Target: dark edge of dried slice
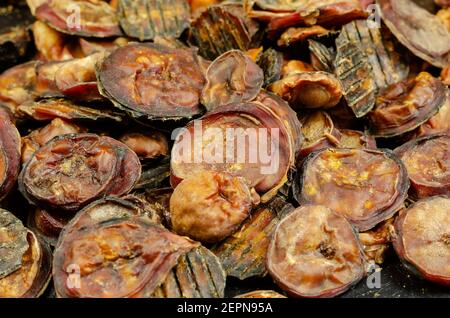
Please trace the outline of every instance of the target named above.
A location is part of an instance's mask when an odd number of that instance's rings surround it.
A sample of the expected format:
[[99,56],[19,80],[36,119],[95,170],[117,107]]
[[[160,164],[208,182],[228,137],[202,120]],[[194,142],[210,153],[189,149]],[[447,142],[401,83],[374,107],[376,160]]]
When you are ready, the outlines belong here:
[[309,49],[311,58],[311,63],[316,70],[325,72],[334,73],[334,67],[333,63],[335,59],[335,53],[333,48],[328,48],[323,44],[317,41],[309,39],[308,44]]
[[19,133],[13,122],[11,122],[9,118],[0,114],[0,154],[2,163],[4,166],[3,171],[4,177],[0,176],[0,201],[6,196],[13,187],[18,177],[20,170],[21,144],[21,138]]

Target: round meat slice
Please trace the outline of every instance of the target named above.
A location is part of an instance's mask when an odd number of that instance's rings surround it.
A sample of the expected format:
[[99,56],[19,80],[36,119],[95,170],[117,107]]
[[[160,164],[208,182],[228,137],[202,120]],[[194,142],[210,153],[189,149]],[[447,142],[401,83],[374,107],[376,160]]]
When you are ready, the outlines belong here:
[[325,205],[340,215],[344,217],[360,231],[369,230],[381,222],[393,216],[404,204],[409,186],[409,182],[406,170],[401,161],[390,150],[353,149],[344,148],[340,149],[327,149],[312,154],[305,160],[300,178],[301,187],[297,194],[298,203],[309,203]]
[[145,44],[130,44],[117,49],[101,64],[98,74],[100,93],[112,100],[116,106],[126,111],[136,118],[143,117],[160,120],[190,118],[200,114],[204,111],[200,105],[200,97],[205,81],[195,49],[171,48],[156,44],[147,43]]
[[232,234],[249,215],[253,204],[259,197],[252,198],[252,193],[244,179],[223,173],[205,171],[191,176],[180,183],[175,189],[170,199],[170,217],[172,225],[172,229],[180,235],[186,235],[198,241],[209,243],[214,243],[218,242]]
[[365,261],[363,251],[355,231],[346,219],[333,212],[329,208],[319,205],[304,205],[291,213],[278,224],[267,254],[267,267],[271,276],[280,287],[292,296],[314,298],[336,296],[346,291],[362,279],[365,273]]
[[406,167],[411,184],[410,193],[414,199],[418,199],[441,194],[446,195],[450,195],[450,134],[436,135],[411,141],[396,149],[395,151]]
[[450,198],[445,196],[436,196],[420,200],[401,213],[395,224],[396,237],[393,242],[395,250],[406,266],[414,273],[418,274],[426,280],[443,285],[450,286]]

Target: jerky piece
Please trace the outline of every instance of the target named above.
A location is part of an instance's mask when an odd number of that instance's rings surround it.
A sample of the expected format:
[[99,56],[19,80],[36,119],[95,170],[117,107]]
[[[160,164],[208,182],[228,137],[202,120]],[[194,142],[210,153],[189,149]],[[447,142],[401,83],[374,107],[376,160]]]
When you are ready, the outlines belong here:
[[346,149],[328,149],[311,154],[305,161],[303,165],[303,171],[300,176],[300,190],[297,194],[297,199],[300,204],[308,203],[323,204],[344,217],[360,231],[369,230],[381,222],[393,216],[398,210],[402,208],[407,195],[409,184],[407,172],[402,162],[390,150]]
[[436,195],[450,195],[450,134],[443,134],[426,137],[411,141],[396,149],[395,151],[406,167],[411,184],[410,193],[414,199],[419,199]]
[[4,115],[0,113],[0,201],[9,193],[15,184],[20,170],[20,161],[21,141],[19,132],[13,123]]
[[29,213],[27,221],[27,227],[32,230],[44,241],[52,247],[56,246],[59,235],[63,229],[66,224],[70,221],[70,217],[65,216],[58,214],[51,210],[47,210],[39,208],[35,208]]
[[232,50],[223,54],[213,61],[208,68],[206,74],[206,84],[202,92],[201,102],[210,111],[220,107],[231,103],[244,102],[250,101],[255,98],[261,89],[263,84],[264,76],[263,72],[259,66],[250,59],[247,55],[240,51],[236,50]]
[[45,23],[41,21],[36,21],[32,27],[33,36],[35,45],[38,52],[41,58],[47,61],[60,61],[67,60],[75,58],[74,57],[70,50],[68,40],[64,34],[54,29]]
[[434,115],[444,106],[447,101],[447,88],[440,80],[435,78],[428,73],[422,72],[414,78],[408,79],[390,86],[386,89],[378,96],[375,107],[369,115],[371,134],[377,137],[391,137],[401,135],[414,129],[430,119]]
[[146,159],[153,159],[168,155],[169,149],[168,141],[166,137],[161,133],[157,131],[150,131],[146,132],[132,132],[126,133],[119,138],[119,140],[132,149],[138,156],[141,160]]
[[162,298],[223,298],[226,279],[226,275],[218,258],[210,251],[204,247],[200,246],[192,250],[180,258],[177,265],[173,269],[164,282],[155,293],[155,297]]
[[360,148],[377,149],[377,146],[375,138],[363,132],[355,130],[344,129],[340,129],[339,132],[340,133],[339,148],[353,148],[358,149]]
[[152,40],[156,37],[169,37],[178,38],[181,34],[189,25],[189,19],[190,15],[188,2],[184,0],[120,0],[118,10],[120,24],[126,34],[131,37],[137,38],[141,41],[148,40]]
[[382,19],[398,40],[416,55],[433,65],[437,67],[444,67],[449,63],[450,45],[450,34],[439,18],[419,6],[412,1],[408,0],[378,0],[377,3],[380,6]]
[[266,265],[266,256],[269,244],[278,223],[289,213],[295,208],[280,197],[276,197],[271,202],[256,209],[248,220],[244,222],[240,229],[222,242],[214,247],[212,251],[218,256],[228,276],[236,277],[242,280],[252,277],[258,277],[265,276],[267,272]]
[[394,234],[393,226],[394,218],[391,218],[381,223],[373,229],[365,232],[359,233],[359,238],[363,246],[366,257],[368,261],[381,265],[383,264],[386,256],[386,254],[390,247]]
[[328,34],[328,30],[318,25],[309,27],[289,28],[282,34],[277,42],[278,46],[283,47],[288,47],[292,45],[306,40],[311,37]]
[[343,293],[362,279],[365,272],[365,262],[362,248],[354,229],[346,219],[323,206],[317,205],[304,205],[294,211],[280,222],[277,227],[269,248],[267,256],[267,264],[270,275],[280,287],[292,296],[313,298],[324,297],[332,297]]
[[436,196],[421,200],[417,202],[402,213],[395,223],[396,239],[393,241],[395,250],[405,266],[412,272],[429,281],[447,286],[450,286],[450,276],[448,265],[450,262],[450,199],[447,197]]
[[281,71],[283,64],[283,54],[277,51],[272,48],[268,48],[268,49],[264,51],[258,59],[257,64],[263,69],[264,75],[264,87],[268,86],[274,82],[279,80],[281,76]]
[[335,59],[335,53],[333,48],[329,48],[319,42],[312,40],[308,40],[308,44],[310,52],[311,63],[315,70],[327,72],[332,73],[334,72],[334,67],[333,63]]

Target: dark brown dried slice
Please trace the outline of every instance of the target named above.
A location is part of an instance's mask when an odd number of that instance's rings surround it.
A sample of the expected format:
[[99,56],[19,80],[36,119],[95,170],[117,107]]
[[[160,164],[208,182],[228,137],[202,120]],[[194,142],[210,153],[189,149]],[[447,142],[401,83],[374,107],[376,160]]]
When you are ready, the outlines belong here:
[[312,154],[305,160],[300,178],[301,186],[296,198],[300,204],[309,203],[325,205],[337,213],[345,217],[360,231],[365,231],[374,227],[379,223],[392,217],[404,204],[409,186],[407,171],[402,162],[389,150],[347,149],[327,149]]
[[249,57],[241,51],[237,50],[232,50],[223,54],[213,61],[208,68],[206,74],[206,84],[203,89],[201,99],[202,104],[210,111],[231,103],[245,102],[253,100],[261,89],[263,84],[264,74],[261,68]]
[[343,129],[339,130],[340,135],[338,148],[353,148],[357,149],[360,148],[377,149],[376,141],[374,137],[367,134],[363,132],[355,130]]
[[417,202],[402,213],[395,223],[396,237],[393,242],[396,252],[407,268],[427,280],[439,284],[450,286],[450,274],[448,266],[450,262],[450,198],[443,196],[436,196],[421,200]]
[[154,189],[146,189],[144,195],[146,201],[160,216],[161,214],[162,222],[166,228],[170,229],[171,222],[170,217],[170,198],[173,193],[173,189],[170,187],[163,188],[159,187]]
[[335,52],[333,48],[329,48],[323,44],[317,41],[312,40],[308,40],[308,47],[309,45],[311,63],[314,69],[318,71],[322,71],[332,73],[334,72],[334,67],[333,63],[335,59]]
[[123,120],[123,114],[106,109],[97,109],[86,106],[82,106],[68,99],[54,98],[47,98],[36,101],[31,101],[21,104],[17,109],[20,115],[27,115],[38,121],[49,121],[57,118],[67,120],[84,120],[93,121],[102,120],[120,122]]
[[[294,162],[294,150],[292,146],[292,132],[288,132],[284,123],[270,110],[258,103],[247,102],[238,104],[230,104],[206,115],[200,120],[192,122],[178,134],[172,151],[171,164],[171,182],[174,187],[183,179],[198,172],[208,170],[228,172],[236,176],[242,176],[249,182],[249,186],[254,188],[262,196],[261,201],[266,202],[275,195],[278,190],[287,180],[287,175]],[[223,149],[226,141],[226,151],[217,152],[213,149]],[[204,158],[198,157],[199,145]],[[196,144],[197,154],[194,159],[194,143]],[[267,159],[264,164],[260,158]],[[255,150],[255,144],[259,146]],[[229,133],[227,138],[227,127]]]
[[300,160],[306,157],[311,153],[318,150],[335,147],[339,146],[341,135],[339,131],[335,128],[332,120],[328,114],[324,112],[314,112],[314,113],[300,117],[300,119],[302,126],[302,133],[304,140],[298,158]]
[[98,70],[98,77],[102,94],[112,100],[116,106],[128,112],[134,117],[145,117],[149,119],[175,119],[189,118],[201,114],[200,97],[204,82],[204,77],[198,62],[196,51],[192,49],[174,49],[155,44],[148,43],[144,44],[132,44],[116,49],[103,63]]
[[268,86],[274,82],[279,80],[281,76],[281,72],[283,64],[283,53],[279,52],[272,48],[269,48],[263,52],[258,59],[257,63],[262,69],[264,73],[264,87]]
[[113,40],[111,39],[92,39],[80,38],[78,39],[79,43],[80,49],[85,56],[88,56],[92,54],[99,53],[106,53],[111,52],[120,47],[128,44],[131,40],[127,38],[123,37],[119,37]]
[[[169,232],[159,225],[150,221],[144,217],[130,217],[116,218],[117,212],[114,206],[98,214],[91,210],[90,216],[85,216],[86,211],[81,211],[62,233],[55,251],[53,266],[53,276],[58,297],[111,298],[134,297],[150,297],[158,286],[165,280],[170,271],[177,263],[179,257],[199,245],[187,238],[178,236]],[[73,274],[78,274],[79,284],[73,284]]]
[[353,228],[347,220],[324,206],[318,205],[304,205],[291,213],[278,224],[267,254],[267,264],[270,275],[280,287],[292,296],[313,298],[324,297],[332,297],[343,293],[362,279],[365,273],[365,263],[363,251],[357,236]]
[[74,124],[65,121],[58,118],[56,118],[47,125],[39,129],[35,130],[28,135],[22,138],[22,142],[21,157],[22,164],[25,164],[39,148],[43,146],[48,142],[55,137],[66,134],[79,133],[82,131],[82,128]]
[[159,298],[223,298],[226,280],[226,275],[218,258],[213,253],[203,246],[201,246],[193,249],[179,258],[178,263],[168,275],[164,282],[155,292],[154,297]]
[[143,164],[141,176],[133,189],[158,189],[165,186],[168,186],[171,173],[170,170],[170,156],[166,156],[158,160],[152,160],[147,164]]
[[359,233],[359,239],[363,245],[364,251],[366,258],[369,262],[373,262],[380,265],[383,264],[386,256],[386,252],[389,250],[392,240],[394,236],[394,228],[393,230],[394,217],[381,223],[373,229],[365,232]]
[[20,135],[16,127],[6,115],[0,114],[0,201],[9,193],[15,184],[20,170],[20,160],[21,142]]
[[253,205],[259,204],[259,197],[248,186],[245,180],[240,177],[234,177],[228,173],[205,171],[190,176],[177,185],[170,199],[170,206],[171,228],[177,233],[181,235],[186,235],[196,240],[207,243],[216,243],[231,235],[250,214]]
[[277,42],[278,46],[283,47],[288,47],[295,44],[306,40],[311,37],[328,34],[328,30],[318,25],[313,25],[315,26],[305,27],[289,28],[281,35]]
[[440,80],[425,72],[422,72],[417,76],[392,85],[387,88],[378,96],[375,107],[369,115],[371,134],[377,137],[391,137],[403,134],[416,128],[434,116],[447,101],[447,88]]
[[250,48],[253,36],[255,32],[255,22],[251,21],[247,16],[242,5],[238,4],[231,4],[227,5],[222,5],[210,6],[199,15],[191,24],[188,43],[199,48],[199,53],[202,57],[213,60],[222,54],[231,50],[238,49],[245,52]]
[[132,132],[126,133],[119,138],[120,141],[126,145],[136,153],[140,159],[153,159],[168,155],[169,149],[168,141],[165,135],[158,131],[150,131],[146,132]]
[[156,37],[169,37],[178,38],[181,34],[189,25],[190,9],[187,1],[183,0],[119,0],[118,13],[121,26],[126,34],[131,37],[137,38],[141,41],[148,40],[152,40]]
[[[28,29],[24,26],[19,25],[5,30],[0,27],[0,72],[4,70],[17,64],[24,59],[29,51],[28,50],[31,43],[31,38]],[[0,19],[4,18],[0,13]]]
[[292,73],[270,85],[268,89],[285,99],[294,109],[309,108],[331,108],[337,105],[341,99],[342,95],[342,87],[340,82],[333,74],[324,72],[317,71],[315,72],[308,72]]
[[48,244],[53,247],[56,245],[59,235],[63,229],[65,225],[69,222],[70,218],[58,214],[53,211],[39,208],[35,208],[34,210],[30,211],[27,221],[27,226]]
[[233,234],[219,244],[215,246],[212,250],[219,258],[228,276],[236,277],[242,280],[252,277],[258,277],[265,276],[267,272],[266,265],[266,256],[269,244],[278,223],[289,213],[295,208],[280,197],[275,197],[271,202],[258,208],[254,211],[249,219],[245,221],[238,231]]
[[410,0],[377,0],[377,4],[380,6],[381,14],[383,21],[400,42],[413,52],[414,54],[437,67],[444,67],[449,63],[450,45],[450,35],[444,24],[438,18]]
[[118,19],[115,10],[107,3],[103,1],[77,0],[57,0],[59,1],[46,0],[39,3],[35,9],[35,17],[45,22],[59,31],[70,34],[87,37],[99,37],[101,38],[115,36],[120,36],[122,33],[120,29]]
[[238,295],[233,298],[286,298],[286,296],[282,295],[277,292],[270,290],[257,290],[255,291],[254,291],[243,294]]
[[395,151],[406,167],[411,184],[410,193],[414,199],[419,199],[436,195],[450,195],[450,134],[443,134],[441,135],[435,135],[411,141],[396,149]]

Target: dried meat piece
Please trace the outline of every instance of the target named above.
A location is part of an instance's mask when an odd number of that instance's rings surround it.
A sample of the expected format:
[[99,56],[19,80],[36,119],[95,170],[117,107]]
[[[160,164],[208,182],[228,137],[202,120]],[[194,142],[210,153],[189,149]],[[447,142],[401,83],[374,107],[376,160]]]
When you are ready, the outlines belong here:
[[0,113],[0,201],[11,191],[17,180],[18,174],[20,170],[20,164],[21,142],[20,135],[15,125],[11,122],[10,118],[5,116]]
[[108,3],[101,1],[79,0],[45,0],[37,4],[35,8],[35,15],[37,19],[47,23],[58,31],[73,35],[88,37],[98,37],[102,38],[122,35],[118,19],[115,11]]
[[264,73],[264,87],[268,86],[274,82],[279,80],[281,77],[281,72],[283,64],[283,53],[279,52],[272,48],[269,48],[263,52],[257,60],[257,64],[260,66]]
[[417,274],[430,282],[441,284],[446,286],[450,286],[450,275],[448,269],[448,265],[450,262],[450,236],[449,232],[450,226],[450,198],[443,196],[435,196],[417,202],[402,213],[395,223],[396,236],[393,243],[395,250],[405,266],[413,273]]
[[223,54],[213,61],[209,66],[206,73],[206,84],[203,89],[201,99],[202,104],[206,107],[208,111],[214,110],[223,105],[234,103],[250,101],[256,97],[262,87],[264,78],[264,74],[261,68],[244,53],[238,50],[232,50]]
[[47,61],[61,61],[70,59],[74,58],[68,46],[68,41],[64,34],[55,30],[43,22],[38,20],[39,21],[34,22],[32,26],[33,37],[36,48],[39,53],[41,58]]
[[393,229],[394,217],[381,223],[373,229],[365,232],[359,233],[359,239],[362,243],[367,260],[370,262],[381,265],[383,264],[388,250],[395,234]]
[[395,150],[396,153],[403,162],[407,170],[411,185],[410,192],[414,199],[419,199],[436,195],[450,195],[450,134],[444,134],[442,135],[434,135],[411,141],[401,146]]
[[140,41],[149,40],[153,40],[157,37],[167,37],[178,38],[185,29],[189,26],[190,10],[187,0],[119,0],[118,13],[121,27],[128,36],[139,39]]
[[47,210],[39,208],[35,208],[29,213],[27,221],[27,226],[48,244],[53,247],[56,246],[59,235],[63,229],[70,220],[70,217],[64,216],[57,213],[51,210]]
[[118,139],[122,142],[135,152],[141,160],[144,159],[154,159],[159,157],[168,155],[169,149],[168,141],[166,137],[161,133],[157,131],[150,131],[146,132],[132,132],[126,133]]
[[259,207],[254,211],[249,219],[245,221],[238,231],[233,234],[219,244],[213,247],[212,251],[218,256],[228,276],[236,277],[242,280],[252,277],[261,277],[267,275],[266,262],[266,256],[270,241],[277,225],[284,217],[294,210],[294,207],[280,197],[275,197],[271,202],[263,206]]
[[196,51],[192,49],[175,49],[151,43],[144,43],[140,44],[131,44],[117,49],[103,62],[98,71],[101,93],[106,97],[112,100],[117,107],[126,111],[136,118],[141,118],[167,120],[176,120],[188,118],[201,114],[203,110],[200,104],[201,91],[204,85],[204,77],[197,58]]
[[281,35],[276,44],[281,47],[288,47],[297,43],[307,40],[308,38],[328,34],[328,30],[318,25],[313,25],[315,26],[305,27],[289,28]]
[[449,63],[450,45],[450,34],[439,18],[419,6],[412,1],[408,0],[377,0],[377,3],[380,7],[381,14],[383,21],[400,42],[418,56],[436,67],[444,67]]
[[347,220],[324,206],[318,205],[304,205],[294,211],[281,221],[278,225],[268,250],[267,259],[268,271],[276,283],[291,296],[314,298],[336,296],[346,291],[362,279],[365,273],[365,262],[362,247],[353,228]]
[[239,177],[234,177],[226,173],[204,171],[190,176],[177,185],[170,199],[170,213],[172,229],[177,233],[181,235],[186,235],[196,240],[207,243],[215,243],[220,241],[232,234],[249,215],[253,205],[259,202],[259,196],[250,189],[244,179]]
[[270,290],[257,290],[255,291],[254,291],[243,294],[238,295],[233,298],[286,298],[286,296],[282,295],[277,292]]
[[447,102],[447,88],[440,80],[435,78],[428,73],[422,72],[417,76],[392,85],[385,89],[377,98],[375,108],[369,113],[370,129],[371,134],[377,137],[391,137],[404,134],[416,128],[428,120],[440,110]]
[[170,156],[164,156],[161,160],[157,160],[156,164],[154,159],[150,160],[148,165],[144,164],[142,170],[141,176],[134,188],[137,189],[158,189],[169,185],[170,175],[171,175],[170,168]]
[[360,148],[377,149],[377,146],[375,138],[363,132],[355,130],[344,129],[340,129],[340,138],[338,148],[353,148],[358,149]]
[[316,71],[322,71],[332,73],[334,72],[334,67],[333,63],[335,59],[335,55],[336,53],[333,48],[329,48],[317,41],[312,40],[308,40],[308,45],[310,53],[311,64]]
[[374,227],[379,223],[392,217],[404,204],[409,186],[409,181],[406,169],[402,162],[389,150],[349,149],[327,149],[312,154],[305,160],[300,178],[300,188],[296,197],[300,204],[308,203],[325,205],[346,219],[360,231],[365,231]]

